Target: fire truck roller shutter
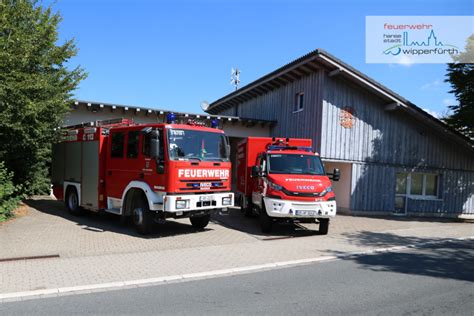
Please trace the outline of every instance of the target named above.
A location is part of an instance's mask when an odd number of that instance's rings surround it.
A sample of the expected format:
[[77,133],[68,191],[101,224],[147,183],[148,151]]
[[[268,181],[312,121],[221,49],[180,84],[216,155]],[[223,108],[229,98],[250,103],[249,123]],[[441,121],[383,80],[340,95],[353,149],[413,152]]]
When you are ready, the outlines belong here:
[[127,194],[130,190],[135,189],[143,191],[147,199],[149,205],[149,209],[153,211],[159,211],[163,210],[163,199],[164,193],[159,193],[155,192],[151,189],[147,183],[139,181],[131,181],[127,186],[124,191],[122,195],[122,207],[121,212],[123,215],[123,206],[125,202],[125,198],[127,197]]
[[65,169],[64,180],[67,181],[80,183],[81,179],[81,142],[68,142],[64,144],[66,145],[65,152]]
[[98,198],[99,176],[99,141],[90,141],[88,142],[83,142],[82,155],[82,204],[86,207],[94,209],[98,209]]
[[231,188],[232,192],[237,192],[237,183],[238,179],[237,170],[237,150],[238,144],[245,138],[239,137],[229,137],[229,141],[231,149],[230,158],[231,163],[232,167],[232,173],[231,180],[232,178]]

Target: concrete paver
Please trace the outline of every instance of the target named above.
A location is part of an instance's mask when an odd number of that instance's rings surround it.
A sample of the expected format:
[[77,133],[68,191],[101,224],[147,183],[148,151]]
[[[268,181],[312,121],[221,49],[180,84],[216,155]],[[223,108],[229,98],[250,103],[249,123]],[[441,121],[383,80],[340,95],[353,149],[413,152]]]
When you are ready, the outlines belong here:
[[[296,230],[290,226],[277,227],[272,236],[259,234],[257,219],[242,217],[236,209],[227,216],[217,215],[206,231],[198,232],[189,225],[187,220],[173,221],[158,227],[157,233],[145,238],[136,234],[132,227],[123,226],[111,215],[91,215],[77,218],[69,216],[60,202],[44,199],[28,202],[31,207],[29,215],[0,227],[0,239],[5,242],[0,250],[0,259],[5,258],[55,254],[59,254],[61,258],[0,262],[0,293],[5,293],[142,279],[201,272],[339,254],[356,251],[363,251],[382,247],[402,245],[474,235],[474,225],[470,223],[393,218],[375,218],[339,216],[331,223],[329,236],[312,235],[311,229],[317,230],[317,225],[306,225]],[[291,236],[306,236],[297,238]]]

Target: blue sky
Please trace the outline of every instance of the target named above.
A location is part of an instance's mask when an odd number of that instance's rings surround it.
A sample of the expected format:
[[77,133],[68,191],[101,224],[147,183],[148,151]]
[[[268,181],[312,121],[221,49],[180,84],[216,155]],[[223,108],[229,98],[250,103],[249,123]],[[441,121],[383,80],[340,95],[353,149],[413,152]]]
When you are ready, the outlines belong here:
[[228,1],[206,0],[199,1],[103,0],[58,0],[54,2],[44,1],[45,6],[52,2],[53,9],[60,12],[63,18],[60,28],[60,40],[75,37],[79,52],[70,65],[80,64],[90,74],[75,93],[78,99],[170,109],[180,111],[201,112],[200,103],[204,100],[211,102],[232,91],[230,83],[230,71],[233,66],[241,69],[241,84],[244,85],[316,48],[322,48],[405,97],[422,108],[439,113],[446,112],[446,105],[456,102],[454,96],[448,93],[449,85],[444,82],[446,66],[442,64],[415,64],[409,65],[365,64],[365,15],[474,15],[473,2],[452,0],[408,1],[282,1]]

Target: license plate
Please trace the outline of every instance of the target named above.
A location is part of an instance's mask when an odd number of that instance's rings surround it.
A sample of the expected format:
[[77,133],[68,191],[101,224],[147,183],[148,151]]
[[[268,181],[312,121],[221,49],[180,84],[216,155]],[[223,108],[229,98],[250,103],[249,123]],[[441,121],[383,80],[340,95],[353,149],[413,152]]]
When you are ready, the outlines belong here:
[[302,210],[296,210],[295,213],[298,216],[316,216],[317,214],[317,212],[316,211]]
[[200,196],[200,201],[202,202],[207,201],[211,201],[212,199],[212,197],[210,196]]

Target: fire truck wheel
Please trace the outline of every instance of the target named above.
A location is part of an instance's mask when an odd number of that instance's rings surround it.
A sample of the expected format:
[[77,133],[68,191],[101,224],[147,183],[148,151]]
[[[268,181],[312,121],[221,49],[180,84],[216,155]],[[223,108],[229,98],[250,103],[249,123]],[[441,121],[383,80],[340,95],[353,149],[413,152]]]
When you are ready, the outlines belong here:
[[139,234],[145,235],[151,233],[153,221],[153,214],[150,212],[148,204],[144,197],[138,197],[137,201],[134,203],[132,211],[132,220]]
[[259,211],[260,224],[261,228],[261,229],[263,233],[267,233],[271,232],[273,223],[273,221],[271,217],[269,217],[264,207]]
[[319,219],[319,234],[322,235],[326,235],[328,234],[329,224],[329,219]]
[[190,221],[193,227],[197,228],[198,229],[204,229],[208,224],[210,220],[210,214],[207,214],[207,215],[196,217],[190,217]]
[[77,191],[75,187],[71,186],[67,188],[65,201],[66,207],[69,213],[73,215],[81,215],[83,214],[83,210],[79,205],[79,201]]

